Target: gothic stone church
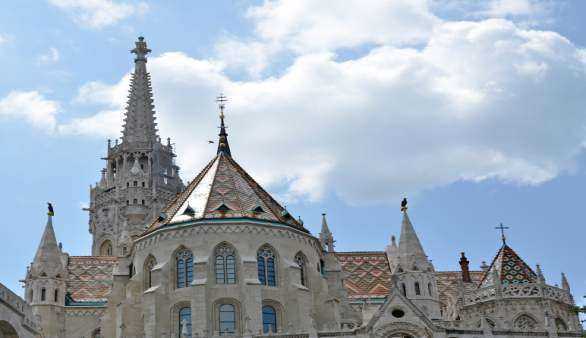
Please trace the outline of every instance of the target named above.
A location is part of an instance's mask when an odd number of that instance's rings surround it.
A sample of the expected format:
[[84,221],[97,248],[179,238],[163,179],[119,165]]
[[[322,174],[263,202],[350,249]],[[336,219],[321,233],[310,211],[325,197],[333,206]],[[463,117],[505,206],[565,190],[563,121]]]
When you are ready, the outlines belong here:
[[398,243],[393,236],[389,245],[382,251],[335,252],[333,235],[324,215],[320,235],[314,236],[249,175],[238,163],[230,148],[224,123],[223,102],[220,102],[220,130],[216,156],[185,186],[179,175],[171,142],[162,143],[157,133],[150,76],[147,70],[147,44],[141,36],[133,49],[135,68],[132,77],[121,142],[109,143],[100,181],[90,191],[89,230],[93,238],[92,256],[69,256],[57,242],[50,215],[33,262],[26,270],[24,301],[6,289],[1,289],[0,337],[88,338],[93,337],[137,338],[182,337],[365,337],[470,338],[483,336],[522,337],[579,337],[582,331],[569,285],[563,273],[560,287],[547,284],[538,264],[534,270],[504,241],[490,265],[484,264],[479,271],[471,271],[463,252],[460,259],[461,271],[436,271],[421,245],[405,206],[397,217],[402,223]]

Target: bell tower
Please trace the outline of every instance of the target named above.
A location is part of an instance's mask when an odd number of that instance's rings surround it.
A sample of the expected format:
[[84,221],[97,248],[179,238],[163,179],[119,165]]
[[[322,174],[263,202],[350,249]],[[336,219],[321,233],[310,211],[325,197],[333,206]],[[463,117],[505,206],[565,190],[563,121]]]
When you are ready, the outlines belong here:
[[146,70],[147,56],[151,51],[143,37],[139,37],[131,53],[135,54],[135,68],[131,78],[128,100],[126,108],[121,143],[116,140],[114,144],[108,139],[107,154],[104,158],[106,166],[101,172],[101,180],[94,186],[90,187],[89,230],[93,237],[92,255],[112,256],[123,256],[129,253],[131,241],[144,231],[145,227],[159,214],[161,210],[176,194],[185,188],[179,176],[179,168],[175,163],[175,154],[170,138],[164,145],[158,135],[150,75]]

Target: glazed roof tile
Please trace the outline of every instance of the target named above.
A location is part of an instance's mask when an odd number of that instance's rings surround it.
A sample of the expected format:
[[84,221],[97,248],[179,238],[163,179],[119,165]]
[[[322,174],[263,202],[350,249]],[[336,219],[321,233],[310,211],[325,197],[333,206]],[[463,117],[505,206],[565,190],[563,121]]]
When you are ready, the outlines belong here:
[[504,285],[513,284],[523,284],[532,283],[537,281],[537,276],[529,266],[519,257],[515,251],[506,244],[502,244],[504,245],[499,249],[488,270],[484,274],[480,283],[479,287],[486,287],[494,284],[494,275],[496,270],[500,278],[500,283]]
[[105,302],[111,290],[113,282],[113,270],[118,261],[116,257],[96,256],[70,256],[67,267],[68,271],[68,278],[66,282],[66,291],[74,303],[96,303]]
[[163,209],[164,219],[155,220],[145,231],[144,235],[166,226],[193,220],[206,219],[250,218],[281,223],[306,232],[309,232],[296,220],[257,183],[251,176],[234,161],[232,157],[222,152],[212,159],[188,186],[185,191],[179,194],[167,207]]

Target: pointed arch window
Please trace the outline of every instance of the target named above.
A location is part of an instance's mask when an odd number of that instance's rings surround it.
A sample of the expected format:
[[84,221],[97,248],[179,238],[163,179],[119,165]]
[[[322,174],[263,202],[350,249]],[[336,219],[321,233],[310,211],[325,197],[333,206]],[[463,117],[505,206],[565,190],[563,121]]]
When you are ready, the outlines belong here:
[[415,282],[414,285],[415,296],[416,295],[421,295],[420,285],[419,282]]
[[110,240],[106,240],[101,244],[100,249],[100,255],[103,256],[112,256],[112,245]]
[[433,292],[432,285],[433,284],[429,283],[426,285],[428,286],[428,290],[429,296],[433,296]]
[[236,312],[234,304],[221,304],[218,309],[219,329],[220,336],[225,335],[233,335],[236,331]]
[[258,277],[261,285],[272,286],[276,286],[276,260],[275,255],[272,249],[268,247],[263,247],[258,251],[257,255]]
[[307,261],[303,253],[299,252],[300,253],[297,253],[295,257],[295,261],[298,266],[300,270],[300,284],[307,287]]
[[[181,338],[188,337],[192,337],[191,332],[192,334],[192,329],[191,308],[189,307],[184,307],[179,310],[178,315],[178,337]],[[188,334],[187,335],[183,334],[184,332]]]
[[177,288],[189,287],[193,279],[193,256],[192,252],[186,249],[183,249],[176,253],[176,284]]
[[59,300],[59,291],[60,290],[56,289],[54,291],[54,302],[56,302],[56,304]]
[[268,305],[262,306],[263,333],[277,333],[277,313],[274,307]]
[[47,289],[43,288],[41,290],[41,301],[45,301],[46,299],[46,290]]
[[233,247],[227,244],[222,244],[216,248],[215,253],[215,268],[216,284],[236,284],[236,256],[235,251]]
[[407,293],[406,286],[403,282],[401,285],[403,296],[407,296]]
[[153,284],[153,279],[152,270],[155,266],[156,265],[156,261],[154,257],[153,256],[149,256],[145,261],[144,266],[144,284],[145,290],[151,288]]

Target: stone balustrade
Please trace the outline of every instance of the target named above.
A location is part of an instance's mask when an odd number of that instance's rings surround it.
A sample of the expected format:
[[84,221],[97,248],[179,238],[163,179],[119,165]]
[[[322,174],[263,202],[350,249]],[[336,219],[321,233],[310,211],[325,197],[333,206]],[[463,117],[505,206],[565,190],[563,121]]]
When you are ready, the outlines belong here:
[[572,305],[573,303],[571,294],[564,290],[559,288],[543,284],[535,283],[528,284],[512,284],[504,286],[501,286],[500,295],[496,286],[492,286],[481,288],[465,294],[464,299],[464,305],[470,305],[482,302],[493,300],[500,296],[500,298],[545,298]]

